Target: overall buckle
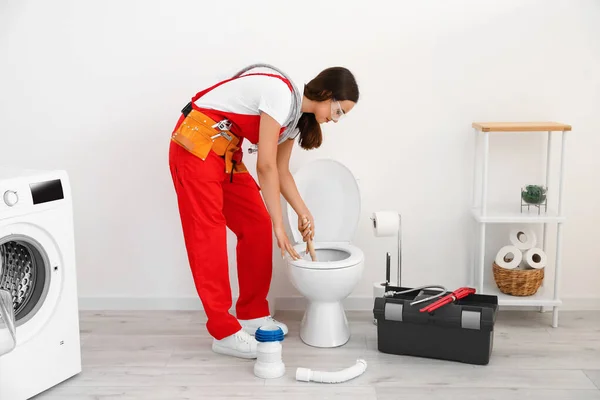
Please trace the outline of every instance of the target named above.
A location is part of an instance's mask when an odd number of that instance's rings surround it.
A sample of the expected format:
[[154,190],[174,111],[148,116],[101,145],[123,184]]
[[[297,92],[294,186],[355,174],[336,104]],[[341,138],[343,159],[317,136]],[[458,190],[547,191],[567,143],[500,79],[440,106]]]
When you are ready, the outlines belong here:
[[192,102],[189,102],[181,111],[184,116],[185,117],[186,117],[190,114],[193,109]]

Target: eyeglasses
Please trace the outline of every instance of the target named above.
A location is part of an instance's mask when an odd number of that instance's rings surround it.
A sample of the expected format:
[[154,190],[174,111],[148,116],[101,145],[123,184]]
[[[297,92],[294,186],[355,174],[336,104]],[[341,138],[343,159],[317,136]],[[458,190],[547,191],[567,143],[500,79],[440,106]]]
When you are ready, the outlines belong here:
[[333,121],[338,122],[345,114],[338,100],[332,99],[331,104],[331,117]]

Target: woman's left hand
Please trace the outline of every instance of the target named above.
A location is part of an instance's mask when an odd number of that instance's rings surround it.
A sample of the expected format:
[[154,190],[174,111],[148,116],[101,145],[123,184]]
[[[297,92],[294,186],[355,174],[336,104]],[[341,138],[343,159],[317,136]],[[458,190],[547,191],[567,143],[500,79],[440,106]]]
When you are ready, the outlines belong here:
[[298,217],[298,229],[301,233],[303,237],[303,242],[307,242],[309,238],[314,240],[314,220],[312,215],[308,212]]

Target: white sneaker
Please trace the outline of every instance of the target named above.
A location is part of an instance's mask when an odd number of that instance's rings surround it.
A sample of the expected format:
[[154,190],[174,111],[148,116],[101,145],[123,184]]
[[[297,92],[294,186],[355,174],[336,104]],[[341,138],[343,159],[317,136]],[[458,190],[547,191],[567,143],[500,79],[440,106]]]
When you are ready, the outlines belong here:
[[256,330],[262,326],[274,324],[282,330],[284,335],[287,335],[288,331],[288,327],[285,324],[274,319],[270,315],[265,317],[248,320],[238,320],[242,327],[244,331],[253,336],[255,335]]
[[219,340],[213,338],[212,350],[216,353],[247,359],[257,358],[257,340],[242,329],[234,334]]

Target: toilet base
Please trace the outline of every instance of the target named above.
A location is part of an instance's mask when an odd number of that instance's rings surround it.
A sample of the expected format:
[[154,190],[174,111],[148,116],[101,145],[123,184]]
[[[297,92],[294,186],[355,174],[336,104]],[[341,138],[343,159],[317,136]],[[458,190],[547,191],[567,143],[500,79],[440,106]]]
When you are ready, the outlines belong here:
[[309,302],[301,323],[300,332],[300,337],[303,342],[309,346],[325,348],[336,347],[341,346],[348,342],[350,335],[350,331],[347,318],[341,302]]

